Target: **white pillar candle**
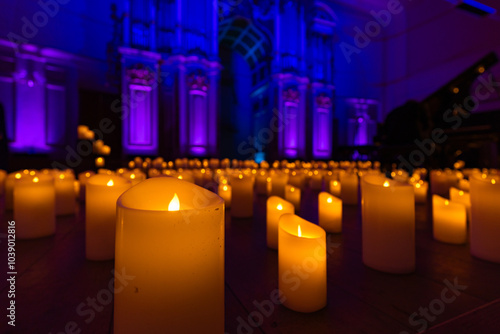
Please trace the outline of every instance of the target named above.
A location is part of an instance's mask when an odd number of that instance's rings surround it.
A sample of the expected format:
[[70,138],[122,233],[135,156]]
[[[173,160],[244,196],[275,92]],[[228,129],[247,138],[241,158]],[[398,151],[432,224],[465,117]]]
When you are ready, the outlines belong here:
[[353,172],[340,175],[341,191],[341,198],[344,204],[351,205],[358,205],[358,189],[359,183],[357,174]]
[[470,234],[470,249],[473,256],[492,262],[500,263],[500,225],[499,221],[500,213],[500,178],[497,176],[492,176],[473,174],[470,180],[471,215]]
[[232,191],[231,186],[226,184],[220,184],[218,187],[218,195],[223,199],[225,204],[225,208],[229,208],[231,207]]
[[114,305],[114,333],[218,333],[224,333],[224,203],[222,199],[210,191],[190,183],[167,177],[161,177],[147,180],[133,187],[122,195],[118,201],[117,235],[115,268],[119,271],[126,270],[127,275],[134,277],[131,283],[115,294]]
[[293,170],[289,175],[288,185],[289,184],[295,186],[295,187],[300,189],[304,189],[305,185],[305,176],[303,172],[299,170]]
[[55,216],[55,191],[52,176],[41,174],[24,176],[16,182],[13,193],[14,199],[14,219],[16,222],[16,237],[20,239],[29,239],[43,237],[55,234],[56,225]]
[[270,195],[273,196],[284,197],[285,195],[285,187],[288,181],[288,175],[282,172],[279,171],[272,174],[271,175],[271,188]]
[[56,198],[56,215],[72,215],[75,213],[76,205],[76,200],[74,186],[74,182],[75,180],[73,175],[61,172],[56,171],[54,174],[54,183]]
[[331,181],[330,180],[329,188],[329,192],[336,197],[339,198],[341,197],[341,186],[339,181],[335,180]]
[[414,193],[415,197],[415,202],[418,203],[426,203],[427,199],[428,187],[428,183],[424,181],[421,180],[413,184]]
[[253,216],[253,178],[240,173],[235,175],[231,175],[230,180],[232,193],[231,212],[231,216],[239,218],[247,218]]
[[13,210],[14,196],[14,187],[16,182],[22,178],[27,176],[27,174],[22,172],[15,172],[7,175],[7,177],[5,181],[5,210]]
[[466,209],[464,204],[451,201],[442,197],[437,195],[432,195],[433,211],[433,235],[436,240],[447,243],[458,244],[462,244],[466,242],[467,227],[466,216]]
[[284,214],[289,213],[294,214],[294,208],[293,204],[287,201],[282,198],[276,196],[272,196],[267,199],[266,218],[266,225],[267,246],[272,249],[278,249],[278,228],[279,218]]
[[85,201],[86,185],[86,184],[88,180],[91,176],[95,175],[95,172],[91,171],[85,171],[83,172],[78,174],[78,179],[80,183],[80,201]]
[[342,201],[338,198],[326,192],[320,192],[318,196],[318,218],[319,224],[326,232],[335,233],[342,233]]
[[470,194],[469,192],[458,189],[454,187],[450,187],[450,200],[453,202],[461,203],[465,206],[467,213],[467,218],[470,222],[471,218],[470,216],[471,212],[470,207],[471,207]]
[[464,191],[470,192],[470,185],[468,180],[462,179],[460,179],[458,184],[458,188]]
[[285,200],[289,201],[290,202],[294,205],[295,210],[300,210],[301,200],[301,189],[296,187],[292,185],[286,185],[285,190]]
[[284,299],[283,305],[288,308],[298,312],[302,312],[307,313],[319,310],[326,306],[327,299],[326,244],[326,232],[320,227],[292,214],[285,214],[280,217],[279,224],[278,262],[279,270],[279,290],[282,291]]
[[366,175],[362,180],[362,251],[364,264],[374,269],[391,273],[409,273],[415,271],[415,214],[414,191],[412,186],[386,179],[382,176],[374,175]]
[[115,248],[116,203],[119,196],[131,186],[130,182],[121,176],[97,174],[88,179],[86,193],[86,217],[85,232],[86,242],[86,258],[90,260],[110,260],[114,258]]

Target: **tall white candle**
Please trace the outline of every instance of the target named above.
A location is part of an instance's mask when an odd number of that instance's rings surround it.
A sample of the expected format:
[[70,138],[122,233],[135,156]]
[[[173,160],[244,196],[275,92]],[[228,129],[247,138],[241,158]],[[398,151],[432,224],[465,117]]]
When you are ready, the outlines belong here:
[[160,177],[147,180],[131,188],[120,197],[117,204],[118,209],[116,255],[115,267],[117,271],[126,270],[126,274],[134,277],[132,282],[115,295],[114,304],[114,333],[213,333],[224,333],[224,204],[222,199],[210,191],[187,182],[167,177]]
[[86,223],[85,227],[86,247],[86,258],[90,260],[110,260],[114,258],[115,248],[116,203],[119,196],[131,186],[130,182],[121,176],[100,174],[90,177],[87,182],[86,201]]
[[365,175],[362,180],[362,251],[364,264],[374,269],[391,273],[409,273],[415,271],[415,207],[413,186],[386,179],[382,176],[374,175]]
[[349,172],[351,173],[340,174],[341,192],[341,198],[344,204],[351,205],[358,205],[358,189],[359,183],[357,174],[353,172]]
[[238,173],[234,175],[231,175],[230,180],[232,193],[231,212],[231,216],[239,218],[247,218],[253,216],[253,177],[244,175],[243,173]]
[[496,176],[492,176],[473,174],[470,178],[471,219],[470,230],[470,250],[473,256],[492,262],[500,263],[500,226],[499,222],[500,212],[500,177]]

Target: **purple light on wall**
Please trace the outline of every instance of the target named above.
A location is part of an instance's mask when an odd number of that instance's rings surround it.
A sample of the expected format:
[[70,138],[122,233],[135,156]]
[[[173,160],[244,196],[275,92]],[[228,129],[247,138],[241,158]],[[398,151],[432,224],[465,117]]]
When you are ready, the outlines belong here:
[[[196,153],[193,148],[197,147],[199,154],[205,153],[206,149],[204,147],[208,147],[208,120],[207,113],[206,92],[197,91],[190,91],[189,111],[190,117],[189,116],[190,128],[190,146],[192,146],[191,152]],[[203,152],[200,151],[199,148],[203,148]]]
[[285,124],[284,139],[284,143],[285,151],[284,149],[285,156],[290,157],[294,157],[297,155],[298,141],[298,107],[297,103],[290,102],[286,101],[284,105],[285,119],[287,120],[287,124]]

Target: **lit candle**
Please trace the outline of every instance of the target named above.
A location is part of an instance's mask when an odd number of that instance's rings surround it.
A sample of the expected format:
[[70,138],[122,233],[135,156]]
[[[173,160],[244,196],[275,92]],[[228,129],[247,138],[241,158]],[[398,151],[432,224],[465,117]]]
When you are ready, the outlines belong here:
[[338,198],[326,192],[320,192],[318,196],[318,204],[319,224],[326,232],[335,233],[342,233],[342,201]]
[[249,176],[240,173],[238,174],[230,176],[230,181],[232,189],[231,216],[239,218],[245,218],[253,216],[253,177]]
[[210,191],[187,182],[168,177],[160,177],[147,180],[131,188],[119,198],[117,205],[118,209],[116,255],[115,267],[117,271],[126,270],[127,275],[134,277],[131,283],[115,294],[114,305],[114,332],[119,333],[202,333],[209,331],[215,333],[224,333],[224,203],[222,199]]
[[451,201],[437,195],[432,195],[433,209],[433,235],[436,240],[447,243],[458,244],[462,244],[466,242],[467,225],[466,218],[466,209],[464,204]]
[[20,239],[29,239],[43,237],[55,234],[56,225],[55,216],[55,192],[52,175],[38,174],[33,176],[26,176],[16,182],[14,190],[14,219],[16,222],[16,237]]
[[470,221],[471,219],[470,215],[471,213],[470,209],[471,205],[470,196],[469,192],[458,189],[454,187],[450,187],[450,200],[453,202],[461,203],[465,206],[467,213],[468,220]]
[[428,190],[428,182],[426,182],[421,180],[413,184],[415,198],[415,202],[418,203],[426,203]]
[[339,181],[335,180],[331,181],[330,182],[330,190],[329,192],[336,197],[339,198],[341,197],[341,186]]
[[86,233],[86,258],[90,260],[110,260],[114,258],[115,246],[116,205],[117,198],[131,186],[130,182],[121,176],[98,174],[87,179],[86,200],[86,223],[85,227]]
[[231,186],[226,184],[220,184],[218,187],[218,195],[224,200],[226,209],[231,207],[231,195],[232,193]]
[[134,170],[132,171],[127,171],[123,173],[123,177],[129,180],[130,181],[132,186],[133,186],[145,180],[146,178],[146,174],[143,172],[139,170]]
[[500,212],[500,177],[496,176],[492,176],[473,174],[470,178],[471,219],[470,230],[470,249],[473,256],[489,261],[500,263],[500,226],[499,222]]
[[323,177],[322,173],[321,173],[317,170],[315,170],[312,175],[310,181],[310,185],[311,189],[316,190],[320,190],[322,189]]
[[272,196],[267,199],[266,221],[267,231],[267,246],[272,249],[278,249],[278,225],[280,217],[284,214],[289,213],[294,214],[294,208],[293,204],[287,201],[282,198],[276,196]]
[[341,198],[343,203],[349,205],[358,205],[358,188],[359,184],[358,177],[356,173],[351,172],[351,173],[340,174],[341,192]]
[[300,210],[301,200],[301,192],[300,188],[296,188],[295,186],[291,185],[286,185],[285,190],[285,199],[293,204],[295,208],[295,210]]
[[414,191],[412,186],[386,179],[382,176],[374,175],[365,175],[362,180],[362,251],[364,264],[374,269],[391,273],[409,273],[415,271],[415,214]]
[[255,178],[256,186],[256,193],[259,195],[266,195],[268,194],[267,187],[267,183],[268,173],[263,170],[259,170],[261,171],[258,171]]
[[71,174],[58,171],[54,171],[54,181],[56,201],[56,215],[71,215],[75,213],[76,204],[75,201],[76,201],[74,183],[75,180],[73,175]]
[[105,161],[103,157],[99,157],[95,159],[95,166],[99,168],[102,167],[104,167],[105,163]]
[[88,180],[91,176],[95,175],[95,172],[91,171],[85,171],[78,174],[78,179],[80,183],[80,201],[85,201],[85,199],[86,185]]
[[5,181],[5,210],[13,210],[14,196],[13,197],[14,191],[14,187],[17,181],[18,181],[22,178],[27,176],[27,174],[25,173],[19,172],[15,172],[7,175],[7,177]]
[[326,306],[327,299],[326,244],[326,232],[320,227],[292,214],[285,214],[280,217],[279,224],[278,262],[279,270],[279,290],[283,292],[284,306],[295,311],[308,313],[316,311]]

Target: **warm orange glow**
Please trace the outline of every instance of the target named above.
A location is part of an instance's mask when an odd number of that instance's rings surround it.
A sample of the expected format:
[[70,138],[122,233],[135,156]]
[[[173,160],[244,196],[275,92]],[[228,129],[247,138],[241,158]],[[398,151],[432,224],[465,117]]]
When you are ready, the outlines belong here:
[[107,184],[107,186],[113,186],[114,184],[113,180],[111,179],[110,179]]
[[385,181],[383,185],[383,187],[389,187],[389,182],[387,181]]
[[336,182],[335,180],[333,183],[334,186],[337,186],[338,184],[337,180]]
[[293,188],[292,186],[290,189],[291,192],[294,192],[295,190],[294,186]]
[[223,188],[224,191],[227,191],[228,189],[227,185],[224,185]]
[[60,174],[59,177],[61,180],[65,178],[65,175],[64,174]]
[[37,173],[34,171],[30,171],[30,175],[33,176]]
[[298,225],[298,236],[301,237],[302,237],[302,235],[300,225]]
[[449,205],[449,201],[447,200],[445,200],[445,205]]
[[419,184],[418,182],[415,186],[416,188],[420,188],[421,186],[420,182]]
[[25,174],[29,174],[29,170],[28,169],[24,169],[26,170],[23,170],[24,175]]
[[460,197],[461,196],[465,195],[464,194],[464,193],[461,189],[459,192]]
[[491,183],[494,184],[496,184],[496,180],[495,179],[491,179]]
[[480,73],[484,73],[485,69],[483,66],[481,66],[478,68],[478,72]]
[[206,170],[205,169],[201,169],[201,173],[206,173]]
[[22,174],[19,173],[15,174],[15,178],[18,179],[22,178],[21,177],[21,175]]
[[282,209],[283,211],[283,207],[281,203],[277,205],[277,209],[281,211]]
[[486,174],[482,174],[482,178],[484,179],[488,176]]
[[85,175],[86,177],[90,177],[90,173],[88,171]]
[[254,169],[252,169],[252,174],[256,174],[257,171]]
[[168,209],[168,211],[179,211],[180,209],[180,204],[179,199],[176,193],[175,193],[173,198],[169,204]]
[[104,160],[102,159],[104,158],[101,157],[97,158],[98,163],[99,162],[102,162]]
[[130,179],[135,179],[136,178],[135,174],[131,174],[130,177]]
[[330,197],[327,198],[327,203],[332,203],[332,198]]
[[35,183],[39,182],[39,178],[38,177],[34,177],[33,180],[34,184]]
[[261,171],[260,175],[264,176],[265,174],[265,172],[263,171]]
[[179,174],[178,179],[183,179],[182,175],[180,175]]
[[238,179],[240,179],[244,178],[243,177],[242,173],[241,175],[240,173],[238,177],[240,178]]
[[269,176],[266,180],[267,182],[271,182],[271,178]]
[[225,184],[227,184],[227,179],[222,179],[222,183]]
[[453,89],[453,93],[457,94],[459,92],[459,88],[458,87],[454,87]]

